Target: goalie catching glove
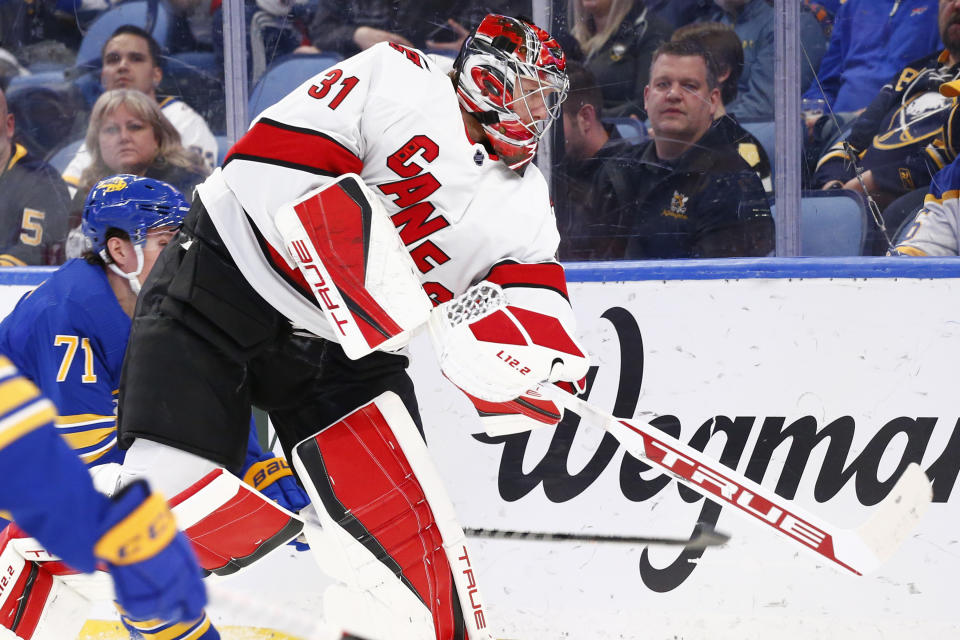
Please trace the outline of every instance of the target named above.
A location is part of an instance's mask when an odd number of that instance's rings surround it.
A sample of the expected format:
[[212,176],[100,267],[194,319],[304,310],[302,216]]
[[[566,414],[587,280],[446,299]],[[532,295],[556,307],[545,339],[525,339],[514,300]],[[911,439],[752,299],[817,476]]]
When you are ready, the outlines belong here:
[[541,382],[578,381],[585,377],[589,363],[586,353],[573,337],[573,313],[568,301],[562,267],[557,263],[522,264],[509,259],[494,266],[486,278],[460,296],[440,305],[432,312],[429,324],[431,337],[444,375],[469,396],[487,403],[503,403],[522,400],[529,390]]

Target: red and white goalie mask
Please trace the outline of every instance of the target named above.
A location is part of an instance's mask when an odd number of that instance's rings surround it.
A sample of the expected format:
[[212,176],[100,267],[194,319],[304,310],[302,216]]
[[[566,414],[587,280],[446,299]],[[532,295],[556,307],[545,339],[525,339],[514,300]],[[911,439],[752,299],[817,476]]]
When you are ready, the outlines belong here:
[[569,83],[565,71],[565,56],[559,44],[546,31],[526,21],[501,15],[489,14],[466,40],[454,64],[457,94],[461,106],[479,121],[494,150],[513,170],[522,173],[523,169],[534,157],[539,140],[560,113],[560,106],[566,97]]

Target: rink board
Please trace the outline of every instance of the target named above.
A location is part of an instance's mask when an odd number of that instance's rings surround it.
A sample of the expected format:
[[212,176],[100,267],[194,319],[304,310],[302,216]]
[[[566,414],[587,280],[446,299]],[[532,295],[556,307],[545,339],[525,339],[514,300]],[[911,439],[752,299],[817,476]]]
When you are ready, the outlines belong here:
[[[916,533],[877,574],[860,578],[838,570],[726,508],[718,511],[638,463],[595,427],[566,420],[559,428],[494,439],[482,435],[470,405],[437,374],[429,343],[420,336],[412,346],[413,368],[430,448],[465,526],[522,530],[668,536],[687,536],[698,519],[710,519],[734,537],[726,547],[685,555],[678,549],[579,544],[473,540],[472,550],[489,619],[497,637],[530,639],[751,638],[775,634],[781,638],[894,638],[957,637],[960,630],[950,586],[960,570],[956,479],[960,465],[960,407],[956,370],[960,357],[960,262],[945,260],[800,260],[571,265],[567,273],[582,340],[593,356],[591,402],[625,416],[650,412],[680,427],[680,436],[742,472],[763,470],[762,485],[792,494],[803,507],[840,526],[856,526],[885,494],[892,474],[904,460],[916,460],[934,479],[936,499]],[[273,569],[260,565],[226,585],[308,614],[317,610],[323,580],[312,580],[308,556],[284,551]],[[0,314],[31,283],[0,285]],[[249,619],[218,618],[229,624],[259,624],[254,612]],[[796,438],[779,437],[789,427]]]

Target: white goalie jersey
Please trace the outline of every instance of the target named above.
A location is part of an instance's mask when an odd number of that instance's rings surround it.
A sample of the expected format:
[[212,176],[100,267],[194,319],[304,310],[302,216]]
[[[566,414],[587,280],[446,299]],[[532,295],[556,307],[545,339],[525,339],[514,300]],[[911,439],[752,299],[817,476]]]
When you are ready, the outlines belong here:
[[349,172],[358,174],[384,206],[417,269],[424,289],[435,305],[452,299],[485,275],[493,264],[508,256],[525,263],[553,260],[559,240],[545,179],[533,165],[521,177],[467,135],[452,82],[445,69],[416,50],[384,42],[317,74],[276,104],[259,114],[245,136],[229,151],[223,167],[199,187],[199,196],[241,271],[254,289],[297,327],[332,340],[335,335],[283,250],[284,240],[274,220],[281,207]]

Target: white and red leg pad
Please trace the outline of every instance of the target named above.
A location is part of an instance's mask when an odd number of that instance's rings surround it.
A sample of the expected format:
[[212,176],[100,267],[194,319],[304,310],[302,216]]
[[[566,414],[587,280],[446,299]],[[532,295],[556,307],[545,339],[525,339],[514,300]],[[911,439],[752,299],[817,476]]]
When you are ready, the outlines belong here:
[[323,533],[308,527],[307,536],[322,568],[345,585],[329,591],[325,603],[328,617],[367,636],[397,639],[490,640],[485,605],[478,591],[462,529],[457,523],[452,506],[420,434],[400,397],[389,391],[294,447],[293,462],[317,510]]
[[275,223],[285,244],[285,249],[305,280],[303,284],[312,292],[348,357],[356,359],[376,349],[387,350],[402,347],[409,341],[412,330],[426,322],[432,306],[420,283],[417,269],[380,201],[356,174],[345,174],[336,180],[307,194],[298,200],[280,207],[275,217]]
[[171,499],[169,503],[180,527],[191,541],[199,563],[205,573],[224,576],[233,574],[301,534],[304,523],[298,516],[284,509],[222,468],[217,468]]
[[[0,628],[12,632],[13,636],[25,640],[60,640],[77,637],[87,617],[91,602],[62,578],[76,576],[87,578],[92,584],[99,582],[101,587],[107,586],[107,593],[112,593],[107,575],[96,577],[79,574],[51,555],[36,541],[14,524],[9,524],[0,535]],[[1,630],[0,637],[10,637]]]

